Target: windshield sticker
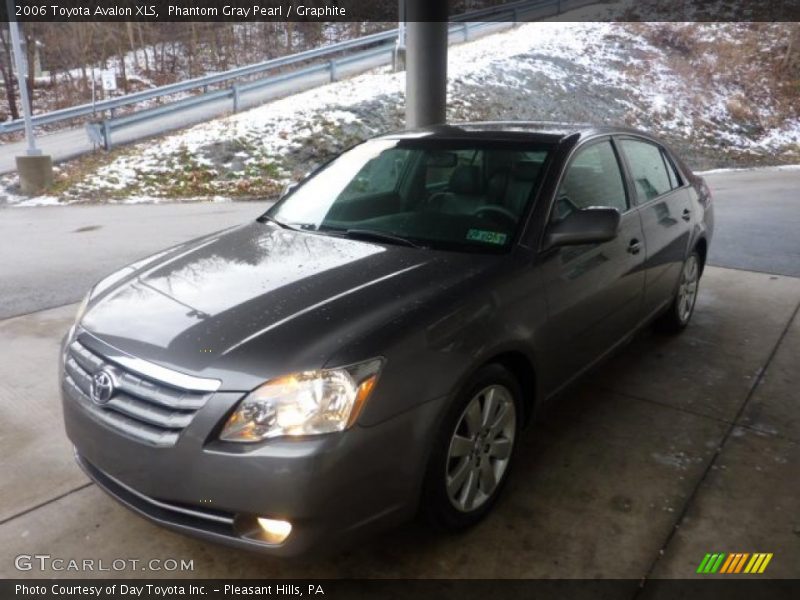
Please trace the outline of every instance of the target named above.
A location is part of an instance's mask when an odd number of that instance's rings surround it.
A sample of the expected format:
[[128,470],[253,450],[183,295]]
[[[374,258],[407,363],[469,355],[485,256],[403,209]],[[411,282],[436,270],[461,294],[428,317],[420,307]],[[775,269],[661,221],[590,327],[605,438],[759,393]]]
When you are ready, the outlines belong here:
[[473,229],[469,229],[466,236],[467,240],[500,245],[505,244],[508,236],[504,233],[485,230]]

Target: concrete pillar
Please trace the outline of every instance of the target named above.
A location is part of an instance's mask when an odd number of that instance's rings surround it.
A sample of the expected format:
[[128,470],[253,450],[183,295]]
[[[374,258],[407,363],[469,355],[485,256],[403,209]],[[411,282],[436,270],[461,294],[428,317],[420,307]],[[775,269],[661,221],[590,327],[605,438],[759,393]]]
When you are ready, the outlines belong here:
[[447,15],[447,3],[442,0],[407,0],[406,13],[408,23],[406,29],[406,127],[410,129],[444,123],[446,119],[447,55],[448,30]]
[[16,164],[19,177],[21,192],[26,195],[34,195],[42,193],[52,185],[53,179],[52,161],[50,155],[22,155],[16,157]]

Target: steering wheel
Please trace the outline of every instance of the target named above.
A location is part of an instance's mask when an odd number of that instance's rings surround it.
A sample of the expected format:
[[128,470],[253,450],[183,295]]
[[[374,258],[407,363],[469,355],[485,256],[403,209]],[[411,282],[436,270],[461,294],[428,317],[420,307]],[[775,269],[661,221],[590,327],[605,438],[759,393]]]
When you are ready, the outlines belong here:
[[511,230],[516,226],[518,220],[518,216],[508,209],[497,205],[483,205],[476,210],[472,215],[481,218],[486,218],[495,222],[507,224]]
[[441,211],[441,208],[446,198],[452,195],[452,192],[443,191],[433,193],[433,194],[425,200],[422,207],[424,211]]

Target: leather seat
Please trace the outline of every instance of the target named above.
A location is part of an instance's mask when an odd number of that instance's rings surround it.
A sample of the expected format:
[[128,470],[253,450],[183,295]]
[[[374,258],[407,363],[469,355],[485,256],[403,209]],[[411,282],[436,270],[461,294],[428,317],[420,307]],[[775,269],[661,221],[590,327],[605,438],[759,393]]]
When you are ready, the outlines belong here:
[[522,215],[528,203],[535,182],[542,166],[542,162],[532,161],[518,161],[513,165],[509,179],[505,195],[505,199],[502,205],[516,215]]
[[493,173],[488,182],[487,187],[487,199],[489,204],[501,206],[505,206],[506,198],[506,194],[510,177],[510,169],[504,168]]
[[480,167],[472,165],[462,165],[455,168],[450,177],[446,194],[441,203],[441,211],[450,214],[471,214],[478,208],[486,203],[486,198],[483,192]]

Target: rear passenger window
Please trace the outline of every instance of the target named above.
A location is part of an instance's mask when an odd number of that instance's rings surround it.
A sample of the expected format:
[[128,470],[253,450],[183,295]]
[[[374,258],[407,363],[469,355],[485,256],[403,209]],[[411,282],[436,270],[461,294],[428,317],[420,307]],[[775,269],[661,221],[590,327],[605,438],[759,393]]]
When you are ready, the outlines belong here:
[[647,142],[626,139],[619,141],[628,162],[639,200],[646,201],[661,195],[673,189],[667,170],[662,152],[658,146]]
[[624,213],[627,209],[628,205],[624,184],[616,154],[609,140],[589,146],[578,152],[568,167],[557,195],[554,215],[554,219],[562,219],[572,212],[590,207],[613,207]]

